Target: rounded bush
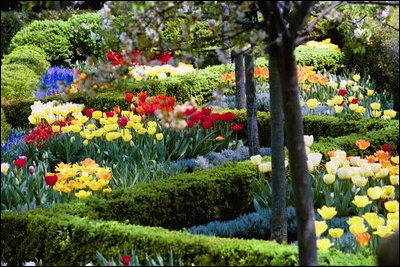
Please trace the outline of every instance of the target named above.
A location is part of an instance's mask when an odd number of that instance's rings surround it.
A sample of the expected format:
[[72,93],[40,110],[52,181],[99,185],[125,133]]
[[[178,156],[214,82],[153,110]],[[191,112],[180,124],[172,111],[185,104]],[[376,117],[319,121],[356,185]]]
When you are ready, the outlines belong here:
[[46,60],[46,56],[43,50],[35,46],[31,45],[25,45],[27,46],[22,46],[15,49],[8,55],[2,60],[2,64],[21,64],[26,66],[32,70],[38,75],[43,75],[50,66],[50,63]]
[[84,14],[74,15],[67,20],[68,24],[71,30],[70,33],[70,40],[74,50],[74,54],[79,60],[79,56],[91,56],[98,57],[103,56],[106,51],[105,46],[102,42],[99,36],[93,35],[99,32],[100,28],[100,15],[96,13],[86,13]]
[[35,74],[35,72],[26,66],[19,64],[9,64],[1,66],[1,71],[2,75],[1,80],[1,102],[8,100],[15,99],[32,98],[34,91],[38,85],[39,81],[39,76]]
[[46,59],[50,61],[51,65],[66,66],[70,64],[69,62],[72,55],[72,46],[69,40],[70,32],[69,24],[65,21],[47,20],[41,21],[34,21],[16,34],[11,41],[10,48],[12,50],[18,46],[27,45],[35,45],[43,49],[46,54]]
[[3,141],[7,139],[8,137],[8,132],[9,132],[11,128],[10,124],[7,123],[5,115],[3,110],[1,107],[1,141]]
[[334,73],[340,69],[344,59],[344,54],[341,52],[335,51],[331,49],[318,48],[304,47],[298,47],[295,51],[295,56],[298,64],[304,66],[313,66],[315,70],[324,71],[329,71]]

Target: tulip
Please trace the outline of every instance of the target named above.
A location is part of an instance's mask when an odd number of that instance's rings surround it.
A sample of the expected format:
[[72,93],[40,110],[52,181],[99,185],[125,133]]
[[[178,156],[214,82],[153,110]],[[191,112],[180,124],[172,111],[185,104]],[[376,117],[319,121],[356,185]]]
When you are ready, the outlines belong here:
[[32,174],[36,173],[35,172],[35,167],[33,166],[29,166],[28,171]]
[[389,174],[389,169],[387,168],[381,168],[378,172],[374,174],[374,178],[384,178],[388,176]]
[[395,156],[397,157],[391,157],[391,161],[396,164],[399,164],[399,156]]
[[155,136],[158,141],[162,140],[164,136],[163,135],[162,133],[157,133]]
[[342,80],[341,82],[340,80],[339,87],[344,88],[342,87],[346,87],[347,83],[347,80]]
[[328,207],[324,205],[321,209],[317,209],[317,211],[321,216],[324,220],[328,220],[334,217],[337,213],[336,208],[334,207]]
[[366,110],[367,109],[362,106],[360,106],[356,108],[355,112],[360,114],[364,114]]
[[365,232],[366,233],[360,233],[356,235],[355,234],[356,241],[361,245],[359,246],[364,246],[368,245],[371,237],[370,234]]
[[326,171],[327,169],[328,174],[336,174],[339,167],[339,164],[341,164],[337,161],[330,161],[325,163]]
[[304,138],[305,146],[310,147],[313,143],[314,139],[313,135],[304,135]]
[[132,100],[134,96],[132,93],[126,93],[125,96],[125,101],[129,103],[133,101]]
[[334,107],[335,113],[341,113],[343,110],[343,106],[339,106],[335,105]]
[[328,183],[328,185],[333,183],[335,180],[335,175],[331,174],[326,174],[323,176],[323,180],[327,185]]
[[382,225],[385,224],[385,220],[384,219],[380,217],[375,217],[377,218],[372,218],[368,220],[367,221],[369,225],[370,225],[373,230],[377,229],[377,227]]
[[127,255],[123,255],[121,258],[121,260],[120,260],[123,265],[125,266],[129,266],[131,261],[131,256]]
[[327,250],[335,244],[331,242],[328,238],[323,238],[325,239],[321,239],[317,240],[317,246],[318,250],[322,251],[326,251]]
[[392,230],[390,226],[382,226],[382,225],[377,227],[377,231],[375,231],[372,233],[378,235],[383,238],[384,237],[386,237],[394,233]]
[[130,142],[132,139],[132,135],[130,134],[126,135],[123,135],[122,138],[125,142]]
[[360,168],[360,171],[359,172],[362,177],[370,177],[374,175],[374,173],[371,166],[369,165],[371,164],[362,164]]
[[316,236],[318,236],[318,237],[328,229],[328,226],[325,221],[315,221],[315,224]]
[[262,163],[258,165],[259,169],[260,172],[264,173],[271,172],[272,168],[271,162],[265,162],[267,163]]
[[10,165],[7,163],[1,163],[1,172],[5,174],[8,172]]
[[361,217],[358,216],[354,216],[352,217],[346,221],[348,225],[358,224],[362,224],[364,223],[364,219]]
[[353,176],[352,175],[351,179],[354,185],[356,185],[358,187],[362,187],[366,185],[368,181],[368,179],[362,177],[357,175]]
[[387,210],[392,213],[399,211],[399,202],[396,200],[392,201],[387,201],[384,205],[386,210]]
[[387,219],[394,220],[399,220],[399,213],[398,211],[393,213],[388,213],[387,215]]
[[335,105],[334,104],[333,100],[329,99],[327,101],[327,106],[331,107]]
[[353,111],[354,111],[360,106],[357,104],[352,104],[354,103],[350,104],[349,105],[349,109]]
[[372,115],[376,118],[381,116],[382,112],[380,111],[373,110],[372,113]]
[[367,196],[361,196],[357,195],[353,198],[355,199],[351,202],[359,208],[363,208],[367,206],[369,204],[373,202],[369,200]]
[[390,179],[391,184],[395,186],[395,185],[399,185],[399,175],[392,175],[391,174]]
[[374,186],[376,187],[372,187],[368,188],[367,193],[367,194],[371,199],[375,200],[380,198],[382,194],[382,188],[378,186]]
[[320,102],[317,99],[313,98],[314,99],[309,99],[306,103],[306,104],[311,110],[315,109],[319,104],[320,106]]
[[148,128],[147,131],[148,134],[151,135],[155,134],[156,130],[156,128]]
[[103,115],[101,111],[95,111],[92,113],[92,117],[95,119],[100,120],[98,119],[102,118]]
[[395,190],[394,186],[390,185],[386,185],[388,186],[383,186],[382,189],[381,199],[393,199],[395,196]]
[[359,74],[355,74],[354,76],[353,74],[353,79],[356,83],[357,82],[360,80],[361,76]]
[[396,111],[392,110],[384,110],[384,115],[389,117],[391,118],[395,118],[396,116]]
[[337,105],[341,106],[343,102],[344,98],[343,100],[343,96],[337,96],[337,95],[333,97],[332,101],[333,101],[335,105]]
[[75,196],[79,198],[85,198],[89,197],[92,193],[89,191],[81,190],[80,189],[78,193],[75,193]]
[[262,156],[260,155],[254,155],[256,156],[251,156],[250,158],[251,162],[255,165],[260,165],[262,161]]
[[58,179],[57,175],[49,175],[45,176],[45,182],[50,186],[54,186],[56,183]]
[[367,91],[367,95],[370,96],[371,96],[376,92],[374,90],[368,89]]
[[367,229],[363,223],[361,224],[354,224],[350,225],[349,230],[354,236],[355,236],[361,233],[367,232],[368,229]]
[[399,228],[399,220],[397,219],[388,219],[386,225],[387,223],[387,226],[391,228],[392,231],[394,231]]
[[337,175],[339,179],[350,179],[352,175],[352,170],[349,168],[339,168],[337,171]]
[[17,159],[13,161],[15,162],[13,162],[15,166],[20,168],[24,167],[27,163],[27,157],[23,156],[21,156]]
[[338,93],[340,96],[344,96],[348,94],[348,91],[345,89],[339,89]]
[[329,235],[334,238],[338,238],[337,239],[341,237],[343,235],[344,231],[343,229],[339,228],[331,228],[333,229],[329,229]]
[[370,104],[370,107],[374,110],[380,110],[381,106],[381,104],[377,102],[374,102]]

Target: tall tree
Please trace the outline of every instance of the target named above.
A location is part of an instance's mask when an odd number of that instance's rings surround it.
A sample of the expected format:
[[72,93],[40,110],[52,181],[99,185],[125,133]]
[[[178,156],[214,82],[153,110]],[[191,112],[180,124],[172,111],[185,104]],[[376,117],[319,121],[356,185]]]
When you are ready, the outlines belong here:
[[236,94],[235,98],[236,102],[236,108],[239,109],[244,109],[246,106],[246,100],[245,81],[244,60],[244,58],[243,53],[240,53],[234,56],[235,72],[235,80]]

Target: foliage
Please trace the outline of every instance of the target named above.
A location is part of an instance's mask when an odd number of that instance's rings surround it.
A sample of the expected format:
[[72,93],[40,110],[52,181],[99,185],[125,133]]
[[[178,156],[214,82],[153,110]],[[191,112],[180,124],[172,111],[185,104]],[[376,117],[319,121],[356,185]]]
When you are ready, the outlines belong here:
[[39,81],[39,77],[35,74],[36,73],[25,65],[17,64],[9,64],[1,66],[2,77],[1,80],[1,101],[2,103],[7,100],[16,99],[22,99],[31,98],[33,95],[33,93],[37,86]]
[[316,70],[323,71],[329,71],[334,73],[340,70],[344,58],[344,54],[341,52],[329,49],[319,48],[302,47],[298,47],[295,51],[296,60],[299,65],[308,66],[313,66]]
[[75,9],[68,7],[67,8],[57,11],[59,10],[52,10],[46,9],[41,11],[37,13],[38,18],[41,20],[59,20],[66,21],[70,18],[75,15],[82,14],[90,12],[94,12],[92,10],[84,9]]
[[106,52],[106,48],[102,42],[100,38],[92,36],[92,33],[98,32],[100,28],[100,16],[96,13],[85,13],[83,14],[75,15],[71,16],[68,20],[68,25],[71,29],[69,38],[71,43],[74,50],[74,55],[75,59],[82,59],[82,56],[92,56],[96,58],[104,57],[104,53]]
[[2,24],[1,31],[1,57],[10,52],[8,48],[12,38],[19,31],[24,27],[37,18],[37,14],[33,12],[23,11],[25,12],[11,11],[6,12],[1,10],[1,26]]
[[43,75],[46,71],[49,66],[50,68],[50,63],[46,60],[46,56],[43,50],[37,47],[35,48],[31,45],[26,45],[24,46],[20,46],[16,48],[9,54],[4,57],[2,61],[2,65],[9,64],[19,64],[24,65],[35,72],[39,76]]
[[51,65],[66,66],[68,65],[72,54],[72,46],[70,40],[68,38],[71,30],[67,22],[51,20],[44,20],[40,21],[34,21],[15,35],[11,41],[10,46],[10,51],[19,46],[30,44],[35,45],[41,48],[45,51],[47,60],[51,62]]
[[[29,261],[35,258],[42,260],[44,265],[83,265],[89,262],[95,262],[97,258],[96,251],[100,252],[106,258],[116,257],[123,250],[136,250],[139,260],[145,259],[145,253],[152,256],[158,253],[165,258],[172,249],[175,258],[181,258],[184,263],[190,265],[221,265],[225,266],[236,265],[270,265],[290,266],[298,264],[296,247],[284,244],[279,245],[274,242],[255,240],[228,239],[211,237],[195,236],[185,233],[170,231],[164,229],[122,224],[118,222],[108,222],[91,220],[58,213],[54,213],[46,212],[34,212],[22,214],[2,213],[2,257],[5,261],[15,264],[19,261]],[[348,255],[335,250],[327,252],[319,252],[319,265],[374,265],[374,258],[360,255]]]
[[6,118],[6,117],[2,108],[1,109],[1,140],[2,142],[8,138],[8,134],[11,129],[11,128],[10,124],[7,123]]

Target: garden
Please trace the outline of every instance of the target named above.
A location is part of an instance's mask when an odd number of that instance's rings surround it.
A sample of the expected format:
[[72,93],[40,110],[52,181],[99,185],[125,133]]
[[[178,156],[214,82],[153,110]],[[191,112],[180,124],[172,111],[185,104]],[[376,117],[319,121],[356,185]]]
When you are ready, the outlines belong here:
[[193,266],[361,266],[398,265],[399,189],[399,60],[399,2],[343,1],[280,1],[276,2],[188,1],[10,1],[2,5],[1,78],[1,266]]

